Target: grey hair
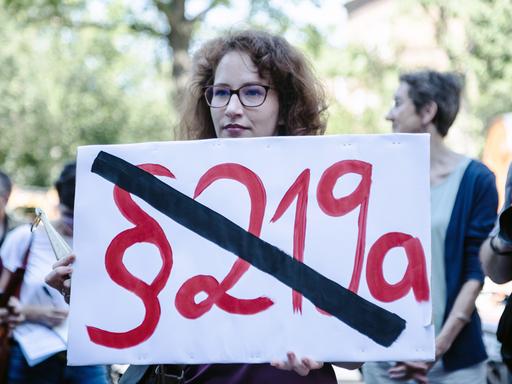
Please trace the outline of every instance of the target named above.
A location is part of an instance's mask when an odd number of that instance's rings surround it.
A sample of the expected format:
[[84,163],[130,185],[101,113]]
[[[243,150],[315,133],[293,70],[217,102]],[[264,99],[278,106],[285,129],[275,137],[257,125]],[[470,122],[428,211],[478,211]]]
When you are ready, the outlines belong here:
[[409,86],[409,96],[415,106],[417,114],[429,103],[434,102],[437,106],[437,112],[433,119],[433,122],[438,132],[442,137],[446,136],[458,113],[460,105],[460,99],[462,87],[462,79],[460,75],[453,73],[442,73],[431,70],[420,71],[403,74],[398,78]]

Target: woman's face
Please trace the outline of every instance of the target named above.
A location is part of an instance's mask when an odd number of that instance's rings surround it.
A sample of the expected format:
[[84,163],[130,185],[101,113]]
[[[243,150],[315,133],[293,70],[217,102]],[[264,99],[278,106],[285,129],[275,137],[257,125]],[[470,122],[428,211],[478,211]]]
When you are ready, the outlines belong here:
[[401,82],[394,96],[394,104],[386,116],[386,119],[392,122],[392,130],[396,133],[418,133],[425,132],[425,128],[421,120],[421,116],[417,113],[413,102],[409,96],[409,86],[406,82]]
[[[277,91],[270,88],[263,104],[256,107],[245,107],[241,103],[238,95],[232,94],[227,105],[219,108],[210,107],[211,116],[217,137],[222,138],[255,137],[276,136],[279,111],[279,104]],[[271,86],[269,79],[260,77],[257,68],[246,53],[237,51],[230,51],[222,58],[214,74],[214,86],[224,86],[232,90],[236,90],[243,86],[254,84]]]

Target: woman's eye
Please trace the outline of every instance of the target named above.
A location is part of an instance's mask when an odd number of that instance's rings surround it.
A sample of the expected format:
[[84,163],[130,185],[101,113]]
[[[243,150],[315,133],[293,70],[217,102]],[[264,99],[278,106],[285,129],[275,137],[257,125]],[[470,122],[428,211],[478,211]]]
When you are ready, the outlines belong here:
[[225,97],[229,95],[229,90],[224,88],[215,88],[213,92],[213,95],[217,97]]
[[264,89],[263,87],[255,86],[253,87],[248,87],[243,90],[243,93],[247,96],[260,96],[264,94]]

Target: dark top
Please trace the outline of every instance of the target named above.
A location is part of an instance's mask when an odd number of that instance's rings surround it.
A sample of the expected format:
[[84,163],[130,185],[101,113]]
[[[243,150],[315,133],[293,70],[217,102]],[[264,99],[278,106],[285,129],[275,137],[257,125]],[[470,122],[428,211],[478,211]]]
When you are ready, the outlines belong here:
[[335,384],[337,383],[333,368],[330,364],[325,364],[323,368],[311,371],[307,376],[301,376],[292,371],[286,371],[275,368],[268,364],[214,364],[210,365],[196,365],[188,366],[185,372],[186,384],[196,384],[200,383],[209,384],[271,384],[275,383],[286,384]]
[[[445,314],[445,321],[452,308],[455,300],[463,284],[469,280],[477,280],[483,282],[484,277],[479,258],[479,249],[493,227],[496,218],[498,199],[494,175],[486,166],[479,162],[472,160],[468,166],[461,181],[448,227],[445,245],[445,266],[447,289],[447,300]],[[481,323],[477,311],[473,312],[470,322],[461,331],[450,348],[443,357],[444,368],[449,371],[465,368],[485,360],[487,356],[482,339]]]
[[[217,364],[189,365],[185,367],[184,384],[287,384],[336,384],[337,382],[332,366],[326,363],[321,369],[311,371],[307,376],[301,376],[294,372],[281,370],[273,367],[269,364]],[[157,381],[154,374],[156,366],[131,365],[121,378],[120,384],[137,384],[156,383]],[[180,376],[181,370],[168,365],[165,372]]]

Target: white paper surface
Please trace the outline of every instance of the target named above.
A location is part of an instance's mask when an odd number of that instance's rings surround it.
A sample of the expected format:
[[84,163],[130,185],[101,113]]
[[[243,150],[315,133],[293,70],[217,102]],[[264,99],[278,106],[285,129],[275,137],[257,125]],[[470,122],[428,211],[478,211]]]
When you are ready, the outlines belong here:
[[56,353],[66,350],[66,342],[52,329],[39,324],[29,323],[24,323],[22,327],[16,327],[12,333],[19,344],[29,366],[33,366],[45,360]]
[[[430,280],[430,232],[429,135],[393,134],[282,138],[232,139],[79,147],[74,248],[77,257],[72,282],[68,362],[73,365],[105,363],[190,363],[265,362],[285,358],[287,350],[321,361],[428,360],[435,354],[430,298],[418,300],[410,289],[398,298],[383,300],[379,292],[370,291],[367,277],[377,276],[367,268],[370,250],[387,233],[402,233],[418,240],[425,257],[424,263],[427,285]],[[297,217],[305,217],[304,263],[323,276],[346,288],[353,277],[356,249],[361,233],[358,226],[366,229],[357,295],[406,320],[406,328],[390,346],[383,346],[337,318],[320,313],[309,300],[303,298],[301,311],[294,310],[291,289],[271,275],[251,266],[226,293],[240,299],[268,298],[274,303],[269,308],[254,315],[228,314],[218,302],[197,318],[187,318],[176,306],[176,296],[190,278],[222,282],[237,260],[236,256],[166,216],[138,197],[132,197],[134,204],[126,209],[127,218],[116,205],[113,198],[114,185],[90,169],[100,150],[134,164],[158,164],[168,169],[174,177],[158,177],[162,181],[192,199],[200,179],[219,164],[236,164],[250,170],[248,184],[254,201],[261,202],[252,206],[253,229],[261,225],[260,238],[292,256],[294,251],[294,238],[298,245]],[[329,213],[319,200],[329,200],[327,194],[318,192],[319,183],[326,189],[326,169],[346,160],[371,164],[371,181],[368,198],[366,220],[362,220],[360,204],[345,213]],[[172,251],[172,265],[168,276],[148,312],[141,297],[128,289],[146,290],[164,266],[158,248],[147,242],[148,234],[143,235],[118,258],[107,261],[106,252],[116,241],[133,235],[133,216],[147,215],[156,221]],[[238,181],[221,177],[203,185],[204,190],[194,199],[247,230],[251,211],[251,198],[247,186]],[[382,276],[389,286],[401,281],[408,266],[407,255],[402,247],[394,247],[383,258]],[[130,340],[123,334],[129,334],[141,324],[148,324],[147,314],[157,320],[145,330],[145,336],[134,345],[108,346],[91,341],[89,327],[112,333],[112,339]],[[353,194],[363,178],[352,171],[336,180],[332,186],[332,200]],[[290,192],[290,188],[306,169],[310,177]],[[120,274],[130,277],[119,285],[111,277]],[[201,291],[195,298],[196,304],[206,299],[207,294]],[[280,203],[284,207],[279,218],[272,220]],[[297,203],[302,198],[304,215],[296,211]],[[145,223],[148,233],[155,233],[151,224]],[[288,205],[282,200],[288,190]]]

